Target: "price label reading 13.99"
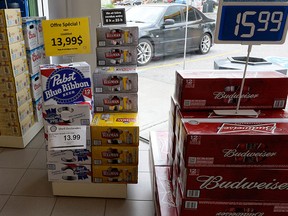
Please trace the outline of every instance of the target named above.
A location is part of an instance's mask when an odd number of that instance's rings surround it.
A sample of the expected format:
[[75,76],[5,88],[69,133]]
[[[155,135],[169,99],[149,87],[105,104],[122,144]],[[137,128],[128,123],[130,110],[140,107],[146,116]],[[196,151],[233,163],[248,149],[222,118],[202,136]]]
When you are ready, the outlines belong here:
[[288,4],[287,2],[278,3],[280,2],[224,2],[222,0],[218,13],[216,30],[215,43],[225,43],[256,44],[269,44],[284,43],[286,37],[288,22],[287,24]]
[[46,55],[49,56],[65,55],[76,54],[86,54],[91,53],[90,36],[89,25],[89,21],[88,16],[84,18],[74,18],[54,20],[49,20],[43,21],[43,31],[45,47]]

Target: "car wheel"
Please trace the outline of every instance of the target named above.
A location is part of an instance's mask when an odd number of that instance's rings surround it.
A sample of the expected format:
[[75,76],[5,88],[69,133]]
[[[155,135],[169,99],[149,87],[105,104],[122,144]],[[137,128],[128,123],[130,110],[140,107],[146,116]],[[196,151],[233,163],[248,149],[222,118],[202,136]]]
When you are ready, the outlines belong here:
[[205,33],[202,37],[199,45],[199,51],[197,51],[201,54],[207,54],[210,50],[212,42],[211,38],[209,34]]
[[139,66],[142,66],[147,64],[151,61],[153,54],[153,46],[151,42],[147,39],[140,39],[137,48],[137,62]]

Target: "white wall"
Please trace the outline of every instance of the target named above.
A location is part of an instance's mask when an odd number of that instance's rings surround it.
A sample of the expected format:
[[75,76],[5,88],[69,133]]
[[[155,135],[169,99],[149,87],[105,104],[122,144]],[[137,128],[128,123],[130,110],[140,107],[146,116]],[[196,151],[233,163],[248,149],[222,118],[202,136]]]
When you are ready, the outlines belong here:
[[[91,69],[94,70],[96,67],[96,28],[101,22],[101,0],[41,0],[44,6],[44,15],[51,20],[52,19],[58,19],[70,17],[90,17],[90,26],[91,48],[91,54],[86,54],[76,55],[73,57],[73,61],[87,61],[91,65]],[[67,63],[71,59],[64,56],[54,57],[52,59],[52,63]],[[48,8],[49,14],[45,13]]]

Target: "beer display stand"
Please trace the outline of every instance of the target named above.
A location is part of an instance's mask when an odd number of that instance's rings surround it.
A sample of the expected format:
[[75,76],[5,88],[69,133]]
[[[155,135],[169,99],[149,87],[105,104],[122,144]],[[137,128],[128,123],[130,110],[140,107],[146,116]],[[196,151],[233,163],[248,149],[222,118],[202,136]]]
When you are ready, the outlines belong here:
[[29,143],[38,133],[42,128],[43,127],[43,123],[41,122],[35,122],[35,123],[22,137],[4,136],[0,136],[0,147],[19,148],[25,148]]

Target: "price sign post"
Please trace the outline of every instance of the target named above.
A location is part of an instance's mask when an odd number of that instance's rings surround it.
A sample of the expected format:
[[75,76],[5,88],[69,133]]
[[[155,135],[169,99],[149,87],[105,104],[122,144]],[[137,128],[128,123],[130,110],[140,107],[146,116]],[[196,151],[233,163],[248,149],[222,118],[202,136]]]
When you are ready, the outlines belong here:
[[270,44],[282,44],[285,42],[288,26],[288,2],[283,1],[255,0],[240,1],[234,0],[220,0],[218,10],[216,27],[215,38],[215,43],[224,44],[237,44],[248,45],[247,57],[242,80],[239,98],[236,111],[224,110],[215,110],[215,113],[222,115],[258,115],[254,110],[239,110],[245,79],[250,53],[253,45]]
[[43,31],[45,47],[46,55],[49,56],[70,55],[73,54],[87,54],[91,53],[90,35],[89,26],[89,20],[88,16],[83,18],[71,18],[55,20],[47,20],[43,21]]

